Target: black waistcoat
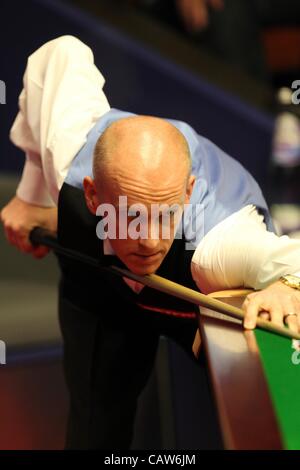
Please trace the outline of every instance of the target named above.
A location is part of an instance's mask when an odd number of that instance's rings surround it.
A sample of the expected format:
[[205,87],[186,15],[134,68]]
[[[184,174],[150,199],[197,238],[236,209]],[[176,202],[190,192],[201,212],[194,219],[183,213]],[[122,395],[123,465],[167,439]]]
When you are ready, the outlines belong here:
[[[65,294],[72,301],[88,309],[95,309],[99,303],[99,293],[104,294],[109,291],[111,295],[130,303],[133,303],[148,310],[157,311],[164,314],[189,318],[195,318],[198,307],[190,303],[161,292],[146,286],[137,294],[126,284],[122,278],[117,276],[112,273],[102,272],[94,268],[62,256],[58,256],[65,288]],[[96,226],[100,218],[91,214],[86,205],[83,191],[68,184],[64,183],[60,192],[58,206],[58,239],[61,245],[101,260],[105,266],[114,265],[128,269],[116,256],[103,254],[103,241],[96,237]],[[181,239],[174,239],[170,249],[156,273],[161,276],[190,288],[199,290],[192,278],[190,266],[193,251],[185,249],[185,237]]]

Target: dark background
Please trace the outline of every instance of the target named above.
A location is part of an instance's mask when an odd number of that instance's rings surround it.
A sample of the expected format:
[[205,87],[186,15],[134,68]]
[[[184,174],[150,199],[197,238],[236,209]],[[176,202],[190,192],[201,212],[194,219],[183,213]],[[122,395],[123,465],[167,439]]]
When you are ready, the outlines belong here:
[[1,118],[0,135],[0,171],[20,171],[23,164],[23,155],[10,144],[8,137],[9,130],[17,111],[17,98],[22,86],[22,77],[28,55],[45,42],[58,36],[66,34],[75,35],[91,47],[95,56],[95,62],[106,78],[105,91],[112,106],[137,113],[150,114],[183,120],[195,127],[197,131],[212,140],[224,150],[242,162],[262,184],[264,183],[272,133],[273,118],[270,112],[271,94],[268,87],[250,78],[233,67],[215,60],[204,52],[201,62],[194,46],[161,25],[153,22],[150,18],[142,17],[121,5],[99,1],[100,9],[97,16],[92,11],[88,12],[68,3],[52,0],[31,0],[24,2],[15,2],[4,0],[1,4],[2,26],[0,32],[0,78],[6,82],[7,92],[7,104],[0,107]]

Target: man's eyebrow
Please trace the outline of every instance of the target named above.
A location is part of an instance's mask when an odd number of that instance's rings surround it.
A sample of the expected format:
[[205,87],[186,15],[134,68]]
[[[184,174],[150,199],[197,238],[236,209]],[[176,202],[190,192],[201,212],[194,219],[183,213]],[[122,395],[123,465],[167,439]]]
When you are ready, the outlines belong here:
[[[151,207],[155,208],[159,208],[161,212],[166,212],[171,209],[172,211],[175,208],[181,207],[182,202],[178,202],[165,203],[167,202],[156,203],[150,204],[149,210],[148,207],[143,203],[134,203],[130,205],[126,204],[127,205],[117,204],[116,205],[112,204],[112,206],[117,210],[125,210],[127,211],[133,207],[135,211],[136,209],[134,206],[139,205],[146,209],[147,211],[152,209],[151,208]],[[140,209],[138,208],[137,208],[138,211]]]

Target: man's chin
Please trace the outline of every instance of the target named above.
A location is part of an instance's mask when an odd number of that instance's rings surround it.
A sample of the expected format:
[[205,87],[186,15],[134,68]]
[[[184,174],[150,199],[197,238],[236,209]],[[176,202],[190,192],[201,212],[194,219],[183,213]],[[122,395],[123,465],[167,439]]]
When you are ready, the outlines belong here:
[[160,266],[163,261],[164,257],[165,256],[159,256],[154,259],[153,259],[151,263],[150,260],[142,260],[142,261],[135,256],[133,257],[131,256],[126,259],[122,259],[124,263],[131,272],[137,275],[142,276],[155,273]]
[[160,264],[161,263],[154,263],[150,265],[147,266],[147,265],[128,263],[130,264],[127,264],[128,269],[133,273],[137,275],[142,276],[155,273],[155,272],[158,268]]
[[149,274],[153,274],[156,271],[157,267],[149,267],[137,266],[133,266],[130,270],[135,274],[140,276],[144,276]]

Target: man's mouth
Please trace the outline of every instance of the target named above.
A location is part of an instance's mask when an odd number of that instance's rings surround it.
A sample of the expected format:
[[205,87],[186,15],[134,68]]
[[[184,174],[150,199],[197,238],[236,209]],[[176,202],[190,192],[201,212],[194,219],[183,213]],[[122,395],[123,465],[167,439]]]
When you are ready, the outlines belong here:
[[154,260],[160,256],[160,251],[157,252],[152,254],[146,254],[148,255],[135,253],[134,256],[145,262],[149,261],[149,262]]

